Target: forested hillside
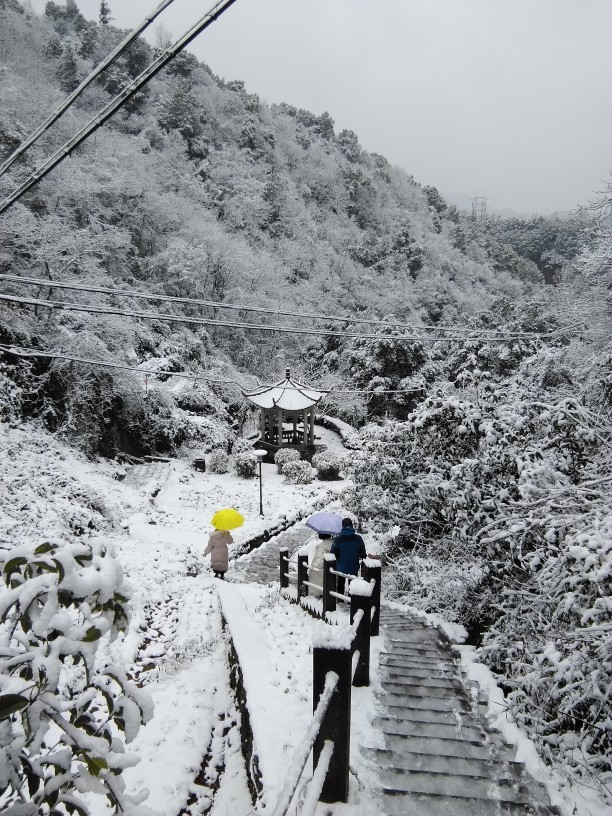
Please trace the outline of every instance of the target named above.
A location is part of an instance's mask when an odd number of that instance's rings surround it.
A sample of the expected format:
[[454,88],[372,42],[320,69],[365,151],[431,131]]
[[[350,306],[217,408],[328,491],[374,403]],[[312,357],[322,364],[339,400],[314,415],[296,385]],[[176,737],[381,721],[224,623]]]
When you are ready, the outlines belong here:
[[[173,452],[184,442],[196,442],[203,451],[233,443],[245,414],[237,386],[170,378],[173,371],[250,384],[278,379],[285,364],[309,382],[356,393],[331,395],[325,410],[362,429],[348,468],[356,486],[347,499],[363,524],[386,541],[387,565],[398,598],[464,623],[507,688],[515,714],[538,740],[545,757],[601,788],[612,784],[610,725],[612,714],[610,447],[612,352],[609,336],[610,225],[582,216],[473,222],[428,185],[362,148],[352,130],[335,131],[333,112],[317,115],[286,104],[267,106],[241,82],[225,82],[186,52],[44,181],[0,217],[0,274],[123,289],[122,296],[1,281],[2,294],[98,306],[95,314],[0,301],[0,342],[4,345],[137,367],[144,373],[6,353],[0,359],[0,410],[5,421],[39,420],[90,454]],[[0,161],[125,35],[111,26],[87,22],[74,1],[49,3],[44,18],[29,13],[15,0],[0,0]],[[154,49],[140,40],[0,182],[1,199],[153,59]],[[109,309],[382,335],[380,339],[274,333],[103,313]],[[244,305],[240,312],[199,304],[136,300],[135,292]],[[348,324],[345,316],[385,320],[387,326]],[[290,317],[248,312],[249,306],[296,313]],[[207,418],[196,426],[188,421],[189,410]]]

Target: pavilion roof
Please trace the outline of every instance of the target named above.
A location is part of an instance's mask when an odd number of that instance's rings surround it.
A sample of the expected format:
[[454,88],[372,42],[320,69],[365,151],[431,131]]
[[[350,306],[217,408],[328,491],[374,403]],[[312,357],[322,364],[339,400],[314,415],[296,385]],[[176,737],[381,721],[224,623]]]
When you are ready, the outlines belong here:
[[243,391],[245,397],[252,403],[262,408],[279,408],[285,411],[300,411],[311,407],[319,402],[326,393],[309,387],[291,378],[289,369],[287,369],[285,378],[274,385],[262,387],[250,392]]

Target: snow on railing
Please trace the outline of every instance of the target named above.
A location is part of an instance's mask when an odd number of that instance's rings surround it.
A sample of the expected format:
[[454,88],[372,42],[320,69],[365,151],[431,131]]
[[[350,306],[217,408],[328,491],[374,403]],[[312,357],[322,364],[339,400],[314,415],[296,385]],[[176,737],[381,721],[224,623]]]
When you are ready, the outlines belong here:
[[[327,611],[335,611],[337,598],[350,603],[350,627],[333,626],[318,630],[313,637],[313,702],[316,706],[313,722],[303,744],[298,749],[283,791],[272,816],[284,816],[290,806],[311,747],[313,751],[313,763],[315,768],[302,812],[305,816],[313,812],[317,801],[332,802],[348,800],[350,737],[351,687],[369,685],[370,637],[378,634],[380,595],[380,562],[368,558],[362,565],[362,578],[335,571],[336,555],[326,554],[324,558],[322,587],[308,580],[311,569],[304,554],[297,555],[297,592],[289,594],[290,564],[288,548],[282,548],[279,555],[280,585],[285,595],[311,613],[314,611],[302,603],[310,586],[322,591],[323,619],[328,620]],[[330,674],[337,678],[334,705],[326,708],[312,741],[310,741],[321,706],[321,701],[327,697],[328,681]],[[336,592],[337,576],[350,581],[347,595]]]
[[[353,593],[350,588],[358,577],[335,569],[336,557],[329,553],[324,556],[322,585],[308,580],[313,568],[308,566],[306,554],[297,554],[297,593],[291,599],[305,608],[308,612],[329,622],[328,613],[336,612],[337,600],[351,604],[351,594],[358,594],[357,584]],[[379,633],[381,582],[381,566],[378,560],[369,557],[361,563],[361,574],[363,579],[373,586],[372,596],[372,607],[369,614],[371,635],[376,637]],[[292,575],[288,565],[296,563],[288,558],[288,548],[281,548],[280,553],[280,580],[281,590],[288,590]],[[315,606],[303,601],[308,596],[310,588],[321,594],[322,606],[322,616]],[[337,581],[338,577],[348,581],[349,593],[347,594],[337,592]],[[351,622],[353,618],[353,612],[351,612]]]
[[[339,675],[331,671],[326,674],[324,688],[317,705],[310,725],[302,741],[298,747],[286,779],[284,787],[271,816],[285,816],[290,806],[305,766],[321,727],[322,722],[339,681]],[[327,740],[315,768],[309,794],[313,793],[312,786],[316,779],[316,783],[319,788],[315,802],[315,807],[321,792],[333,752],[334,745],[332,741]],[[314,813],[314,808],[309,811],[302,808],[302,814]]]

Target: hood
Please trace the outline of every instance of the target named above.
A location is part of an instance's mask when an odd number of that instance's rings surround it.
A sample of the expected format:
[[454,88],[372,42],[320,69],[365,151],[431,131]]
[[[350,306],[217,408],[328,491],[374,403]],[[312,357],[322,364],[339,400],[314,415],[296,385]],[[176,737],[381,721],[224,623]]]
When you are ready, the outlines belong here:
[[341,535],[348,537],[354,536],[355,532],[354,528],[351,526],[349,527],[342,527]]

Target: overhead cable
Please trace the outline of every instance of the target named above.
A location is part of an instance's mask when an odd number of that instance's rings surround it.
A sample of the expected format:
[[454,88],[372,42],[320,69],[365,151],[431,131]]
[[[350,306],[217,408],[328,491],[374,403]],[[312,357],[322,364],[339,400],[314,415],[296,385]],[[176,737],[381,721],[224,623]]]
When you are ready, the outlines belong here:
[[122,297],[148,299],[163,302],[181,303],[190,305],[239,311],[246,311],[277,316],[285,316],[377,326],[387,328],[422,330],[453,331],[457,333],[501,334],[505,337],[528,338],[546,336],[538,332],[511,332],[497,329],[449,327],[436,325],[410,324],[373,319],[357,318],[344,315],[332,315],[268,309],[261,307],[233,304],[223,302],[139,292],[80,284],[67,281],[54,281],[46,279],[26,277],[16,275],[0,274],[0,279],[15,283],[81,291]]
[[0,177],[52,126],[98,76],[106,70],[138,37],[174,0],[164,0],[139,23],[137,27],[124,38],[117,46],[45,120],[28,137],[23,143],[19,145],[0,167]]
[[51,301],[0,294],[0,301],[10,302],[21,305],[31,305],[53,310],[61,309],[71,311],[132,317],[196,325],[241,329],[252,331],[305,335],[324,337],[331,336],[345,338],[418,342],[447,342],[454,341],[465,342],[482,340],[488,342],[502,342],[517,338],[496,336],[484,337],[446,336],[442,337],[414,335],[369,334],[336,330],[300,328],[280,325],[256,324],[239,321],[220,320],[198,317],[120,309],[109,307],[91,306],[84,304],[61,301]]
[[[176,377],[218,384],[230,384],[238,386],[244,393],[248,388],[237,381],[215,378],[183,372],[172,372],[160,370],[152,370],[106,361],[77,357],[59,352],[38,350],[0,344],[0,352],[24,358],[35,358],[39,357],[65,360],[85,364],[131,371],[147,376]],[[323,393],[323,397],[341,394],[377,394],[416,393],[422,391],[422,388],[404,389],[340,389],[334,388],[326,389],[313,386],[313,389]],[[292,386],[287,386],[285,390],[302,391]],[[262,386],[263,389],[273,386]]]
[[219,18],[237,0],[220,0],[181,38],[163,52],[155,61],[130,83],[76,134],[53,154],[45,163],[38,168],[0,204],[0,214],[17,201],[30,189],[47,175],[77,147],[103,124],[158,73],[182,50],[203,31]]

